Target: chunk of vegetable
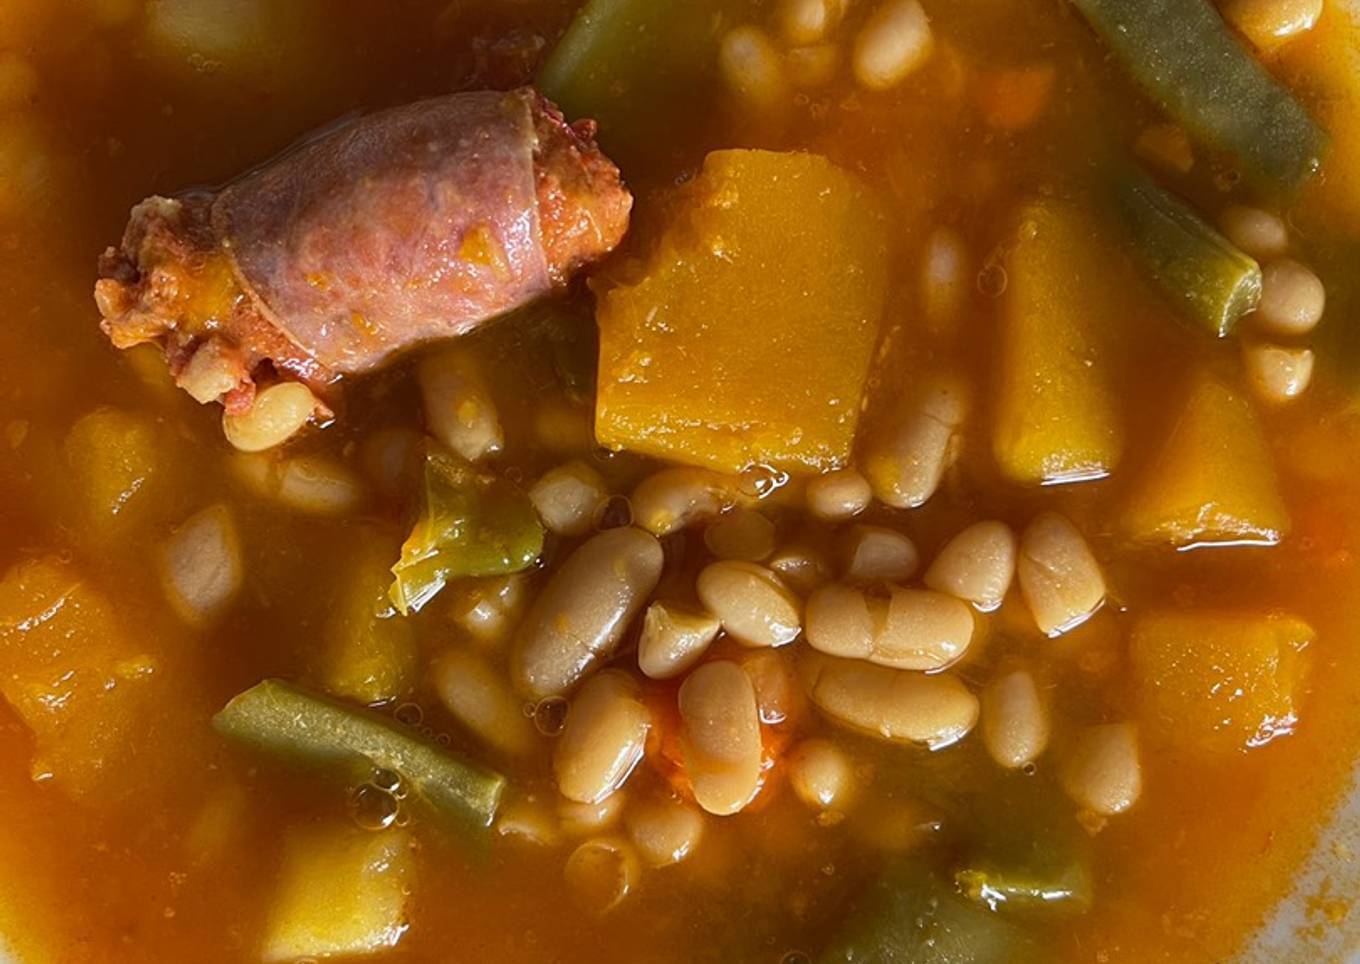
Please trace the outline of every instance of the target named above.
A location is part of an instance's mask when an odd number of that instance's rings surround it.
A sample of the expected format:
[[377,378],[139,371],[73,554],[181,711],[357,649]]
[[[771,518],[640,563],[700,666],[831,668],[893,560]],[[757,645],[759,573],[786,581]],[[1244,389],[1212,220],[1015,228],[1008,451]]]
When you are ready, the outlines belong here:
[[1269,447],[1248,401],[1229,387],[1207,375],[1198,378],[1159,454],[1144,470],[1134,486],[1123,513],[1122,528],[1125,534],[1138,541],[1169,543],[1181,548],[1218,544],[1274,545],[1289,529],[1290,521],[1278,487]]
[[1010,964],[1029,959],[1034,949],[1025,933],[1005,919],[958,896],[936,873],[919,859],[909,859],[891,866],[854,902],[852,909],[817,959],[818,964]]
[[415,868],[409,833],[395,829],[374,833],[340,825],[295,831],[286,843],[280,878],[270,906],[261,955],[268,962],[371,953],[394,947],[408,928],[407,903]]
[[388,596],[391,540],[364,533],[361,553],[348,567],[349,573],[333,605],[325,631],[325,660],[321,676],[322,687],[333,695],[367,704],[381,703],[406,694],[415,684],[419,647],[412,624],[400,617]]
[[72,427],[65,440],[65,454],[88,521],[98,534],[110,535],[118,530],[124,521],[145,509],[153,501],[152,488],[164,471],[157,432],[150,421],[138,415],[112,407],[101,407],[80,418]]
[[1186,204],[1139,173],[1121,174],[1114,188],[1115,199],[1131,237],[1134,250],[1148,275],[1194,324],[1221,338],[1230,333],[1240,317],[1258,306],[1262,292],[1262,271],[1256,261],[1233,245]]
[[1327,144],[1327,135],[1285,87],[1278,83],[1235,39],[1209,0],[1072,0],[1122,65],[1155,102],[1197,139],[1238,159],[1248,176],[1263,187],[1298,188],[1317,171]]
[[0,582],[0,693],[34,735],[33,780],[50,780],[78,796],[128,779],[121,766],[137,758],[137,742],[147,730],[146,713],[161,695],[157,682],[161,665],[155,654],[140,648],[139,638],[128,631],[110,601],[70,566],[51,557],[15,565]]
[[711,153],[639,280],[602,293],[599,305],[601,353],[596,432],[602,445],[737,472],[757,463],[787,470],[819,471],[839,466],[849,457],[887,285],[886,230],[869,190],[851,175],[817,155],[735,150]]
[[1324,3],[1322,16],[1313,30],[1281,51],[1282,68],[1301,79],[1317,93],[1316,108],[1332,138],[1321,178],[1313,180],[1301,199],[1299,214],[1328,226],[1330,232],[1340,229],[1352,239],[1360,238],[1360,4],[1348,0]]
[[749,5],[747,0],[692,0],[679,4],[639,0],[591,0],[583,5],[541,69],[536,85],[572,118],[589,117],[599,122],[601,146],[628,167],[657,157],[669,145],[692,142],[684,131],[696,129],[705,113],[697,107],[711,98],[719,40],[741,18]]
[[1103,477],[1114,468],[1122,452],[1123,434],[1110,381],[1110,349],[1102,330],[1118,312],[1125,295],[1110,277],[1120,257],[1100,234],[1092,218],[1076,205],[1054,200],[1029,205],[1020,215],[1020,238],[1010,255],[992,452],[1005,475],[1017,481],[1042,485]]
[[1296,694],[1304,668],[1302,653],[1315,637],[1311,626],[1292,616],[1200,611],[1146,613],[1136,621],[1131,635],[1130,652],[1144,732],[1177,748],[1218,753],[1240,751],[1263,744],[1292,730],[1297,716]]
[[492,824],[505,781],[501,775],[461,759],[450,751],[424,741],[387,717],[307,691],[283,680],[266,680],[235,696],[213,719],[213,727],[225,736],[296,761],[339,766],[363,760],[401,774],[436,811],[480,832]]
[[514,486],[431,444],[425,456],[423,502],[417,522],[403,545],[399,561],[392,568],[394,578],[389,597],[402,614],[419,609],[443,588],[449,580],[464,577],[498,575],[520,571],[534,563],[542,549],[544,530],[528,497]]

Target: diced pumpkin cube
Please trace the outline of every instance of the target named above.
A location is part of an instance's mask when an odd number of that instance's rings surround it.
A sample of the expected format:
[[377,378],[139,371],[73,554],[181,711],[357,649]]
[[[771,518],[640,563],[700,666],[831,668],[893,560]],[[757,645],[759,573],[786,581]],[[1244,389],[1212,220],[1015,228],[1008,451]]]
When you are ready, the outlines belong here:
[[345,826],[331,825],[295,833],[285,848],[280,879],[272,901],[262,952],[264,962],[371,953],[394,947],[407,928],[407,898],[413,865],[409,836],[401,830],[371,832]]
[[597,310],[602,341],[595,434],[603,445],[733,472],[761,463],[785,470],[819,471],[844,463],[851,451],[866,377],[876,341],[887,281],[885,227],[869,190],[850,174],[817,155],[749,150],[714,151],[675,210],[675,217],[638,281],[604,292]]
[[1192,611],[1150,613],[1138,619],[1131,636],[1131,658],[1144,730],[1154,738],[1179,747],[1208,752],[1232,752],[1260,745],[1290,730],[1297,720],[1296,690],[1303,666],[1301,653],[1314,637],[1309,625],[1291,616]]
[[1160,451],[1136,481],[1122,517],[1123,532],[1137,541],[1169,543],[1178,547],[1211,544],[1276,544],[1289,528],[1289,518],[1279,490],[1270,450],[1248,399],[1210,376],[1198,376],[1190,394]]
[[398,613],[387,594],[391,581],[390,563],[398,550],[387,539],[365,538],[365,547],[359,559],[354,562],[335,602],[326,631],[326,658],[321,681],[325,689],[334,695],[366,704],[372,704],[394,699],[408,692],[415,682],[418,654],[418,644],[412,624]]
[[153,679],[160,668],[156,657],[137,648],[136,640],[120,622],[111,603],[72,567],[47,557],[17,565],[0,582],[0,693],[34,734],[35,748],[31,772],[35,780],[50,780],[78,795],[94,790],[103,781],[118,782],[120,764],[135,756],[135,741],[145,733],[145,714],[157,697]]
[[1047,201],[1027,206],[1019,220],[1019,238],[1009,257],[996,414],[992,442],[995,457],[1004,474],[1020,483],[1043,484],[1088,479],[1108,475],[1121,455],[1123,435],[1110,382],[1110,350],[1103,332],[1118,315],[1118,301],[1125,296],[1110,276],[1122,259],[1099,234],[1091,217],[1074,203]]
[[148,495],[161,469],[157,435],[153,425],[143,417],[111,407],[101,407],[80,418],[71,428],[65,442],[65,452],[86,519],[102,533],[114,532],[125,519],[133,516],[151,502]]

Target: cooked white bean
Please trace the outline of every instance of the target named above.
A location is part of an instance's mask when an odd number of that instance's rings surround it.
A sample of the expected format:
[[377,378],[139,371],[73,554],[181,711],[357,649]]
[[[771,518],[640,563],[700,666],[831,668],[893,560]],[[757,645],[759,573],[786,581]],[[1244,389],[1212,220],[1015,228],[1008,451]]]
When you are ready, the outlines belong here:
[[767,725],[795,722],[803,716],[806,707],[792,646],[778,649],[763,648],[742,653],[738,661],[752,683],[761,722]]
[[1078,735],[1063,767],[1062,776],[1063,786],[1074,801],[1095,814],[1109,816],[1124,812],[1133,806],[1140,796],[1142,785],[1141,767],[1136,729],[1131,723],[1116,723],[1089,727]]
[[872,491],[868,482],[860,472],[853,468],[847,468],[817,476],[808,482],[805,495],[808,509],[815,516],[825,521],[842,521],[853,517],[864,511],[872,500]]
[[283,381],[267,387],[257,394],[250,409],[242,414],[224,414],[221,421],[225,438],[237,449],[246,452],[260,452],[282,444],[299,432],[322,406],[305,384],[293,381]]
[[933,495],[956,452],[958,433],[966,413],[966,397],[962,383],[953,378],[941,377],[928,384],[914,403],[893,414],[872,437],[863,468],[877,499],[894,508],[914,508],[924,504]]
[[788,755],[788,773],[790,784],[800,799],[808,806],[821,810],[843,810],[852,795],[854,787],[854,768],[851,760],[844,750],[831,741],[823,739],[808,739],[794,747]]
[[895,669],[936,670],[956,662],[968,648],[974,631],[974,616],[966,604],[951,596],[929,590],[890,587],[888,599],[867,596],[861,589],[835,584],[819,588],[809,599],[807,607],[807,640],[813,648],[833,656],[865,660]]
[[788,104],[788,88],[779,51],[769,37],[759,28],[747,25],[732,29],[721,39],[718,58],[721,74],[729,89],[736,94],[741,104],[754,115],[760,116],[781,111]]
[[796,597],[771,570],[753,563],[733,561],[721,561],[710,564],[700,572],[696,584],[696,592],[703,605],[720,620],[724,630],[744,646],[781,646],[791,642],[797,637],[801,627],[800,606]]
[[802,545],[792,545],[777,551],[767,562],[767,566],[780,577],[782,581],[797,593],[806,595],[829,580],[832,576],[830,567],[820,552],[808,546]]
[[859,525],[853,527],[842,537],[840,549],[843,561],[843,574],[846,581],[860,585],[904,582],[916,573],[919,563],[919,556],[915,546],[906,535],[895,530],[876,526]]
[[670,534],[702,520],[710,519],[748,498],[742,492],[740,478],[694,467],[675,467],[662,470],[645,479],[635,490],[631,499],[635,524],[658,536]]
[[777,13],[777,19],[783,39],[791,47],[815,44],[824,39],[839,23],[844,11],[844,0],[782,0]]
[[1242,345],[1243,358],[1250,382],[1258,397],[1270,403],[1282,403],[1300,397],[1310,385],[1314,366],[1314,354],[1310,349],[1244,341]]
[[587,836],[608,830],[617,825],[625,809],[628,791],[619,791],[596,803],[590,804],[560,798],[558,804],[558,825],[565,835],[575,837]]
[[1016,538],[1010,527],[999,521],[989,520],[973,524],[955,535],[940,551],[924,575],[924,583],[931,588],[967,600],[983,612],[992,611],[1000,606],[1012,582],[1016,564]]
[[637,884],[640,877],[640,868],[637,856],[629,842],[618,837],[606,837],[589,840],[579,845],[568,858],[564,870],[565,879],[574,900],[584,909],[592,913],[603,914],[617,907]]
[[921,263],[922,307],[925,319],[936,333],[949,333],[955,329],[969,290],[972,277],[977,272],[970,272],[966,246],[960,234],[950,226],[940,226],[933,230],[926,242]]
[[630,804],[625,815],[625,822],[630,838],[644,862],[654,868],[678,863],[693,853],[702,839],[705,819],[700,811],[674,798],[668,797],[648,797]]
[[383,495],[394,500],[411,491],[410,481],[415,477],[421,463],[421,433],[406,426],[389,426],[367,434],[360,443],[359,463],[364,474]]
[[459,346],[439,350],[423,358],[416,374],[421,391],[427,427],[432,435],[451,450],[471,462],[501,451],[504,446],[504,436],[495,405],[475,359]]
[[808,650],[800,656],[800,669],[809,698],[829,719],[849,729],[895,743],[915,743],[939,750],[965,737],[978,721],[979,700],[952,674],[925,675],[919,672],[893,669],[856,660],[839,659]]
[[1264,265],[1261,299],[1256,311],[1252,316],[1257,328],[1277,335],[1296,336],[1307,334],[1319,323],[1325,310],[1326,292],[1321,280],[1310,269],[1293,259],[1285,257],[1271,261]]
[[1222,212],[1219,223],[1224,234],[1233,244],[1252,257],[1259,260],[1275,258],[1281,256],[1287,251],[1289,244],[1288,228],[1283,220],[1275,215],[1259,208],[1243,205],[1232,205]]
[[528,496],[546,527],[557,535],[570,536],[582,535],[592,528],[597,510],[608,494],[606,484],[598,472],[579,460],[574,460],[548,471],[529,489]]
[[513,799],[501,806],[496,822],[497,835],[522,839],[540,846],[553,846],[558,843],[560,836],[555,815],[545,802],[534,798]]
[[363,485],[357,474],[338,461],[321,455],[310,455],[285,459],[274,466],[275,496],[281,503],[299,511],[321,515],[340,515],[356,510],[364,499]]
[[754,689],[748,676],[738,664],[728,661],[715,661],[700,666],[681,684],[678,699],[682,730],[682,747],[685,766],[697,803],[706,811],[719,815],[735,814],[753,799],[760,786],[762,762],[760,724]]
[[870,16],[856,37],[853,54],[853,67],[856,80],[864,88],[873,91],[886,90],[896,85],[926,61],[933,45],[933,34],[926,14],[918,0],[884,0]]
[[450,617],[474,640],[483,644],[497,644],[509,637],[528,599],[528,578],[522,574],[510,574],[470,581],[450,588],[447,593]]
[[835,43],[821,43],[808,46],[796,47],[788,51],[785,57],[786,72],[790,83],[794,86],[806,90],[813,90],[824,87],[835,79],[840,63],[840,49]]
[[1223,7],[1223,16],[1254,45],[1262,51],[1269,51],[1313,28],[1322,14],[1323,0],[1227,0]]
[[720,624],[717,618],[705,613],[697,613],[669,603],[659,601],[651,604],[646,611],[638,647],[638,665],[643,674],[653,679],[667,679],[680,676],[694,665],[707,649],[719,632]]
[[1032,521],[1021,536],[1016,568],[1021,591],[1039,629],[1047,636],[1057,636],[1081,624],[1101,606],[1105,597],[1105,582],[1100,567],[1082,535],[1070,521],[1055,512],[1045,512]]
[[759,562],[767,558],[774,550],[775,526],[768,518],[756,510],[743,507],[735,507],[711,522],[705,530],[704,539],[706,547],[718,559]]
[[220,615],[238,594],[244,579],[244,568],[238,532],[231,510],[225,505],[219,504],[203,510],[191,517],[173,533],[161,549],[160,560],[164,588],[171,605],[182,618],[193,624],[203,624]]
[[456,718],[486,744],[507,755],[522,755],[531,751],[540,741],[530,719],[524,714],[525,703],[508,688],[501,673],[496,671],[474,652],[454,649],[438,659],[431,668],[431,681],[439,698]]
[[658,582],[665,556],[657,539],[639,528],[625,527],[601,531],[578,548],[558,567],[531,606],[516,634],[511,673],[519,688],[536,699],[561,694],[571,689],[596,662],[612,652]]
[[1043,753],[1049,740],[1050,730],[1048,712],[1032,674],[1024,670],[1014,670],[998,677],[989,683],[981,695],[981,731],[984,744],[993,759],[1002,767],[1016,769],[1031,763]]
[[585,803],[597,803],[620,788],[642,758],[651,718],[636,681],[623,670],[606,670],[588,679],[572,701],[563,731],[554,751],[553,765],[559,789],[566,798]]

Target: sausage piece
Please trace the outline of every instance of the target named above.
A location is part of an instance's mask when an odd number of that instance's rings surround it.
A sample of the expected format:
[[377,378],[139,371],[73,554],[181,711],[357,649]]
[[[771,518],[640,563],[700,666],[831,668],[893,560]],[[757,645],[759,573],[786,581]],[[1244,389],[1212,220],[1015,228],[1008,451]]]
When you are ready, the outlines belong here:
[[412,344],[460,335],[565,283],[574,271],[613,250],[626,230],[632,199],[613,164],[595,147],[591,122],[569,125],[550,102],[528,88],[506,93],[486,91],[449,95],[371,114],[331,127],[216,192],[194,192],[175,198],[153,197],[135,207],[121,246],[104,253],[95,292],[104,330],[119,348],[150,341],[161,344],[179,384],[201,401],[221,400],[231,412],[250,408],[256,380],[290,376],[322,389],[339,378],[373,369]]

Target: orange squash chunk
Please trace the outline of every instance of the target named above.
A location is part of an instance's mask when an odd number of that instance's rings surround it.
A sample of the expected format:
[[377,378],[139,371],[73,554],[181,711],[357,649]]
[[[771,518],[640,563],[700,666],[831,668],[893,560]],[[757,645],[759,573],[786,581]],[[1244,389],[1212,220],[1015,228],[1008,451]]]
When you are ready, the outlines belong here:
[[1196,611],[1151,613],[1140,618],[1132,631],[1130,653],[1144,729],[1155,738],[1185,749],[1213,752],[1241,751],[1264,743],[1292,729],[1296,721],[1295,690],[1303,669],[1302,653],[1315,634],[1302,620],[1287,616]]
[[1122,518],[1125,534],[1142,542],[1166,542],[1179,547],[1216,544],[1275,545],[1289,529],[1290,521],[1279,490],[1271,452],[1248,399],[1208,375],[1197,379],[1179,417],[1161,450],[1136,483]]
[[857,178],[817,155],[747,150],[713,152],[683,198],[638,281],[605,291],[599,302],[600,360],[595,433],[601,444],[735,473],[758,463],[790,471],[820,471],[840,465],[849,458],[884,301],[887,278],[887,231],[869,190]]

